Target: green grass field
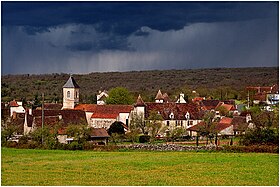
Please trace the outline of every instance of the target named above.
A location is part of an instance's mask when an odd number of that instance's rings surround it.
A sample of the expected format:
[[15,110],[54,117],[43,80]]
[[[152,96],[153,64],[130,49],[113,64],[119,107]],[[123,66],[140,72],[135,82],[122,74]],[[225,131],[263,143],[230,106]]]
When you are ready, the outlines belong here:
[[26,150],[20,149],[2,148],[2,154],[1,181],[2,185],[104,185],[160,185],[173,186],[180,185],[184,186],[203,185],[221,185],[225,186],[230,185],[259,185],[257,186],[270,185],[277,186],[279,183],[279,167],[278,154],[252,153],[228,153],[208,152],[204,153],[188,152],[139,152],[135,151],[129,152],[105,152],[83,151],[42,150]]

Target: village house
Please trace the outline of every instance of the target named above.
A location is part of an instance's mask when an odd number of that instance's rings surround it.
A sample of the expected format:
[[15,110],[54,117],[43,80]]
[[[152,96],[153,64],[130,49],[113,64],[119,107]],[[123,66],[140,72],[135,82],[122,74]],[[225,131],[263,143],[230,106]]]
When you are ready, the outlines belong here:
[[15,113],[23,113],[24,115],[25,111],[25,110],[23,106],[22,107],[22,102],[19,102],[14,100],[9,103],[10,111],[10,116],[14,115],[12,114]]
[[[162,124],[163,122],[163,126],[167,127],[166,131],[172,130],[175,128],[180,127],[184,129],[186,129],[191,126],[195,125],[201,121],[202,113],[199,106],[196,104],[183,102],[185,98],[177,99],[179,100],[183,103],[175,102],[171,102],[171,100],[168,101],[161,97],[161,91],[159,90],[155,98],[155,102],[144,102],[139,94],[138,98],[135,105],[134,104],[134,109],[132,112],[140,116],[145,120],[148,120],[149,116],[150,116],[151,112],[155,112],[160,115],[161,115],[163,119]],[[165,132],[162,132],[161,135],[165,135]]]
[[279,89],[278,85],[272,85],[274,86],[260,87],[262,86],[254,87],[252,86],[246,87],[246,91],[248,91],[248,95],[249,99],[251,96],[253,99],[253,103],[255,104],[264,103],[270,105],[278,104],[279,102]]
[[[214,122],[212,123],[213,127],[207,130],[209,130],[213,132],[211,133],[215,133],[219,136],[233,136],[237,135],[244,134],[247,129],[249,128],[253,128],[253,125],[251,121],[251,115],[247,113],[245,113],[241,115],[243,116],[233,116],[232,118],[226,117],[221,117],[221,118],[218,122]],[[207,129],[207,125],[203,120],[199,123],[191,127],[187,128],[188,133],[189,131],[190,136],[197,136],[199,132],[203,131],[203,130]]]
[[108,96],[109,96],[107,91],[105,90],[103,91],[99,91],[98,95],[96,96],[97,98],[97,105],[105,105],[106,103],[106,98],[108,98]]

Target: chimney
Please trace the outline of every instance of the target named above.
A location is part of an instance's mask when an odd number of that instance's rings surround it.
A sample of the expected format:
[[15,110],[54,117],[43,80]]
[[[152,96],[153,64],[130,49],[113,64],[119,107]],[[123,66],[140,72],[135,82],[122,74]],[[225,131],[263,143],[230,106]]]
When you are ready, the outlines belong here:
[[29,111],[29,115],[32,115],[32,108],[30,108]]

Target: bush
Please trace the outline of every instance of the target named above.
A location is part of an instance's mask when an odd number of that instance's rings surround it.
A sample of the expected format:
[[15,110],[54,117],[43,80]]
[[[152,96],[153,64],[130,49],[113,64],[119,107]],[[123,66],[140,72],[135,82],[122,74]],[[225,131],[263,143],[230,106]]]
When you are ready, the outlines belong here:
[[145,143],[150,141],[150,136],[146,135],[143,135],[139,137],[139,142],[141,143]]
[[268,144],[279,145],[279,135],[277,131],[276,133],[273,129],[265,128],[263,129],[255,129],[247,131],[246,134],[241,137],[240,142],[241,145],[247,145],[264,144]]
[[28,142],[28,136],[25,135],[21,137],[20,136],[18,144],[21,145],[29,143]]
[[26,149],[30,149],[41,148],[41,144],[37,143],[39,142],[33,141],[28,141],[28,142],[24,144],[20,144],[19,143],[18,148]]
[[252,152],[269,153],[279,153],[279,147],[274,145],[252,145],[250,146],[223,146],[225,151],[234,152]]
[[78,142],[74,141],[75,142],[70,142],[72,143],[68,144],[68,146],[67,146],[69,150],[83,150],[83,144],[79,144]]
[[6,147],[13,148],[17,148],[18,147],[18,143],[13,141],[7,141],[5,144]]

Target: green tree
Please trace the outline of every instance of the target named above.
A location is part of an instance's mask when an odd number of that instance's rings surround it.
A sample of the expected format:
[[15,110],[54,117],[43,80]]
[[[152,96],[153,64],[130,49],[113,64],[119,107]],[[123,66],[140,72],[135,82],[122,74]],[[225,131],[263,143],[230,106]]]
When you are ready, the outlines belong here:
[[143,134],[147,134],[147,129],[148,131],[146,123],[144,120],[144,114],[140,113],[142,114],[132,113],[130,124],[129,129],[130,127],[130,131],[131,130],[139,129],[142,133]]
[[162,116],[155,111],[151,111],[147,120],[147,126],[149,133],[151,136],[151,140],[153,141],[160,132],[162,130],[164,129],[162,129],[163,123],[162,124],[163,119]]
[[221,116],[227,116],[228,112],[224,106],[219,106],[217,109],[219,112]]
[[199,135],[206,137],[206,146],[208,143],[209,138],[211,143],[212,143],[212,140],[217,133],[215,130],[215,128],[217,123],[214,118],[215,114],[214,112],[206,112],[203,117],[203,122],[204,122],[202,126],[200,126],[198,132],[199,130]]
[[255,108],[251,108],[252,124],[253,122],[254,126],[252,129],[248,129],[245,134],[240,140],[240,143],[244,145],[261,144],[274,144],[278,145],[279,143],[279,117],[278,110],[272,111],[266,111],[262,110],[261,111],[259,107],[253,107]]
[[170,129],[167,134],[167,138],[171,140],[173,142],[178,138],[182,137],[183,133],[184,135],[185,130],[181,127],[177,127]]
[[129,91],[125,88],[121,87],[117,87],[109,90],[108,98],[106,98],[106,103],[109,104],[126,104],[128,105],[133,104],[134,100],[132,96]]
[[138,115],[136,114],[138,113],[132,113],[131,119],[130,121],[128,133],[127,131],[125,135],[126,137],[126,138],[132,141],[132,143],[136,142],[138,138],[139,134],[146,134],[146,125],[144,121],[144,116],[142,114]]
[[123,123],[118,121],[115,121],[115,122],[111,124],[108,130],[108,133],[111,137],[112,133],[123,134],[121,135],[125,134]]
[[79,143],[84,143],[89,139],[90,133],[90,129],[86,126],[88,125],[69,125],[66,129],[66,133],[68,137],[73,137],[75,141],[76,140]]
[[12,136],[13,138],[13,136],[17,131],[18,130],[17,127],[16,127],[12,125],[7,125],[4,129],[2,126],[1,135],[1,142],[3,146]]

